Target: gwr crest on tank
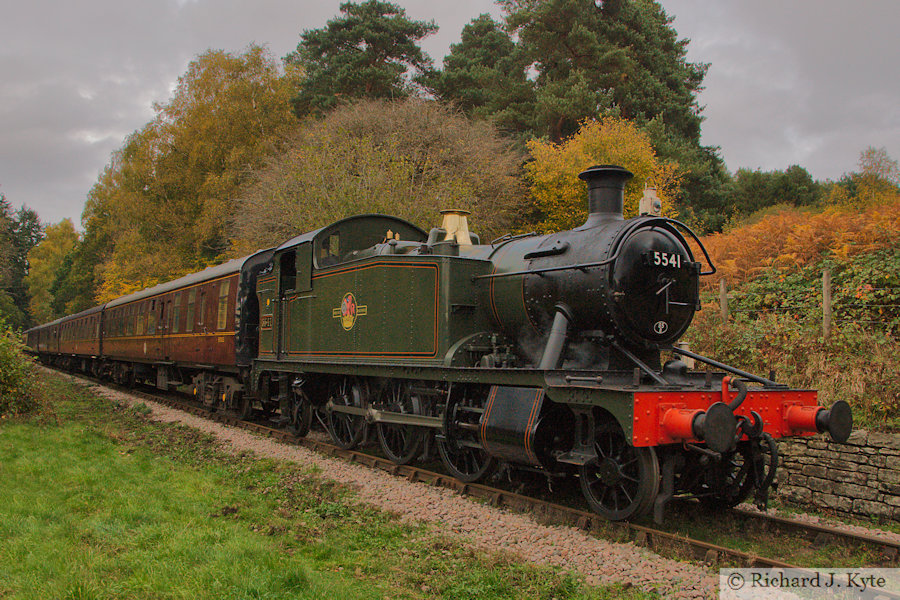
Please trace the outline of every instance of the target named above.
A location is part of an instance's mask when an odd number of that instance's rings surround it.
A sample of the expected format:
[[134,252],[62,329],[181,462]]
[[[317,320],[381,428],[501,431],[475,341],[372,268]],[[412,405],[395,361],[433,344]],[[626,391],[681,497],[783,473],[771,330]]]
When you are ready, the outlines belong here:
[[339,318],[342,326],[344,330],[349,331],[353,328],[359,316],[365,316],[367,313],[367,305],[359,306],[353,293],[347,292],[341,301],[339,308],[334,308],[332,312],[333,318]]

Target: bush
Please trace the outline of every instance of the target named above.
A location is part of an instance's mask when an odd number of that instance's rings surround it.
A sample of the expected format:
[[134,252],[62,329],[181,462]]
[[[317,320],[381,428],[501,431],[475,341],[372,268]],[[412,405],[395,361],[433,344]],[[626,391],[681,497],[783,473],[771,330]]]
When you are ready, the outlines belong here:
[[0,322],[0,419],[33,411],[37,405],[34,383],[34,370],[33,363],[23,352],[24,346],[17,338],[17,334],[10,330],[5,323]]
[[838,324],[849,323],[870,327],[895,336],[900,335],[900,242],[894,242],[871,253],[844,258],[833,254],[820,261],[791,270],[769,268],[751,281],[742,285],[730,295],[729,312],[744,313],[751,318],[766,312],[786,313],[794,317],[822,323],[822,271],[827,268],[831,273],[832,305],[833,321]]

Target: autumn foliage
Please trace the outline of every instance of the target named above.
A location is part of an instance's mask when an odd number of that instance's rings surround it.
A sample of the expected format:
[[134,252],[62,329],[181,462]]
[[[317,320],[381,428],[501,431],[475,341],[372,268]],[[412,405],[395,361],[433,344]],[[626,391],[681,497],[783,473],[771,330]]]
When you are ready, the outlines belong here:
[[545,232],[567,230],[583,224],[587,217],[586,184],[577,178],[578,173],[594,164],[613,164],[626,167],[635,177],[626,184],[624,211],[626,218],[636,216],[640,199],[646,186],[655,187],[664,207],[664,214],[674,215],[673,198],[679,183],[676,165],[658,159],[648,136],[630,121],[612,117],[601,120],[585,120],[576,134],[559,144],[541,140],[533,140],[528,143],[528,148],[534,160],[525,167],[537,213],[534,218],[538,229]]
[[900,195],[894,193],[881,197],[879,202],[862,207],[847,205],[830,207],[819,213],[786,207],[764,217],[757,222],[725,233],[710,235],[703,240],[718,270],[715,280],[704,281],[707,286],[718,285],[718,280],[723,278],[732,286],[750,280],[768,268],[793,269],[818,260],[827,252],[839,260],[874,251],[894,241],[900,228]]
[[227,226],[236,209],[234,199],[250,173],[278,148],[279,143],[296,122],[290,109],[291,77],[283,75],[276,59],[260,46],[252,45],[241,55],[211,50],[192,61],[167,103],[155,106],[157,115],[150,123],[127,138],[89,194],[84,213],[85,237],[101,240],[102,249],[93,266],[95,302],[102,302],[222,261],[228,248]]
[[427,230],[439,224],[441,209],[455,208],[471,211],[470,224],[486,241],[509,231],[523,211],[525,193],[521,181],[522,153],[513,149],[488,122],[471,120],[459,112],[435,102],[407,99],[394,101],[363,100],[337,108],[321,120],[307,120],[288,137],[284,151],[272,156],[265,167],[254,172],[239,202],[233,223],[231,240],[234,256],[277,244],[304,231],[310,231],[354,214],[385,213],[406,219]]

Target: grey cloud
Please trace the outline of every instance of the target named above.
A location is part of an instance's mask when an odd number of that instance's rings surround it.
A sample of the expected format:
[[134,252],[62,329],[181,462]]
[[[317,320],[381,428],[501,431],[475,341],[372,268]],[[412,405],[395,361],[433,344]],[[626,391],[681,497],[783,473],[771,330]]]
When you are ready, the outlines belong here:
[[720,146],[729,167],[775,169],[797,164],[807,167],[815,177],[835,179],[855,168],[859,152],[869,145],[886,147],[895,158],[900,154],[900,120],[897,107],[900,96],[900,79],[896,75],[896,57],[900,48],[896,32],[900,22],[900,4],[893,0],[869,0],[857,3],[811,0],[741,2],[730,0],[702,4],[692,0],[663,0],[668,13],[676,15],[675,26],[682,37],[692,38],[688,58],[712,63],[700,101],[706,105],[703,143]]
[[[0,23],[0,189],[14,205],[29,204],[49,223],[71,216],[78,223],[86,193],[125,136],[153,118],[152,102],[166,102],[176,81],[193,57],[211,47],[238,52],[252,42],[265,44],[279,58],[296,48],[302,30],[320,27],[338,13],[340,1],[286,0],[85,0],[78,2],[34,0],[3,6]],[[895,0],[869,0],[850,4],[833,0],[759,0],[661,0],[681,37],[690,37],[689,60],[712,63],[700,101],[705,106],[704,143],[720,146],[730,168],[781,168],[800,163],[818,177],[836,178],[855,167],[859,152],[869,145],[884,146],[894,158],[900,158],[900,82],[894,65],[900,46],[896,34],[900,20],[900,4]],[[421,44],[438,65],[466,23],[484,11],[498,18],[502,11],[490,0],[399,0],[413,19],[435,20],[441,29]]]

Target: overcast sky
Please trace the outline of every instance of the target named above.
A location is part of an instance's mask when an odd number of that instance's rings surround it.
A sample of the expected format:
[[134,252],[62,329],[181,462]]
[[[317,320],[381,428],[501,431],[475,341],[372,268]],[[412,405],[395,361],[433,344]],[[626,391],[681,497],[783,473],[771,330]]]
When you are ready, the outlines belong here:
[[[191,58],[211,47],[238,52],[252,42],[264,44],[279,58],[296,48],[302,30],[321,27],[338,12],[339,0],[27,0],[0,0],[0,191],[14,207],[29,205],[49,224],[70,216],[78,226],[86,194],[125,137],[153,118],[152,102],[165,102]],[[869,146],[884,147],[894,159],[900,158],[900,78],[896,61],[900,55],[900,0],[661,0],[681,38],[690,38],[689,60],[711,63],[700,102],[704,107],[703,144],[719,146],[729,168],[783,169],[795,163],[807,168],[816,179],[836,179],[855,168],[860,151]],[[398,0],[413,19],[435,19],[441,30],[422,42],[424,48],[438,64],[469,20],[486,11],[499,18],[502,12],[489,0]]]

